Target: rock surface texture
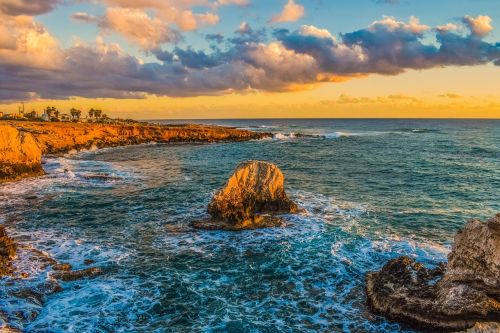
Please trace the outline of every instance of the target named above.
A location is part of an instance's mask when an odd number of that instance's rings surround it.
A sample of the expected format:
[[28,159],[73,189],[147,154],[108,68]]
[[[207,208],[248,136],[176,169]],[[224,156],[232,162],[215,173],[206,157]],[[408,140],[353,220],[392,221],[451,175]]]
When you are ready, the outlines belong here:
[[12,238],[9,237],[3,225],[0,225],[0,277],[11,274],[12,272],[12,265],[11,261],[16,255],[17,245]]
[[374,312],[403,323],[422,327],[433,330],[463,330],[468,329],[482,322],[490,322],[489,327],[500,320],[500,257],[500,214],[486,222],[472,220],[455,236],[455,243],[449,257],[449,264],[442,263],[434,268],[427,268],[407,256],[391,260],[378,272],[369,272],[366,277],[366,292],[369,305]]
[[41,163],[41,150],[34,138],[30,133],[23,131],[11,126],[0,125],[0,182],[5,181],[10,181],[20,179],[26,177],[43,175],[44,173]]
[[102,148],[154,142],[166,143],[175,142],[201,142],[242,141],[272,137],[271,133],[259,133],[233,128],[203,125],[157,125],[144,123],[124,124],[70,123],[18,122],[11,121],[0,124],[0,182],[11,181],[31,176],[43,175],[41,160],[42,154],[57,154],[66,153],[72,150],[88,149],[93,147]]
[[282,225],[282,221],[276,214],[294,213],[298,211],[297,205],[287,197],[284,187],[284,176],[280,169],[272,163],[260,161],[247,161],[238,166],[224,187],[216,192],[208,206],[208,213],[212,216],[211,220],[192,223],[194,227],[205,229],[224,229],[231,230],[250,229]]

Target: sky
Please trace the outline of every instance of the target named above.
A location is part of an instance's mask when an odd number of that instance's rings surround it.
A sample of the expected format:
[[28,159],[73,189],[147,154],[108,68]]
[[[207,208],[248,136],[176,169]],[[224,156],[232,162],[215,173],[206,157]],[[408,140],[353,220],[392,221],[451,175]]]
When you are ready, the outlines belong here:
[[500,118],[500,28],[500,1],[492,0],[183,0],[0,0],[0,111],[9,112],[17,110],[20,102],[25,102],[26,109],[41,112],[46,105],[55,106],[64,112],[74,107],[85,111],[92,107],[103,109],[109,116],[139,119],[279,118],[399,118]]

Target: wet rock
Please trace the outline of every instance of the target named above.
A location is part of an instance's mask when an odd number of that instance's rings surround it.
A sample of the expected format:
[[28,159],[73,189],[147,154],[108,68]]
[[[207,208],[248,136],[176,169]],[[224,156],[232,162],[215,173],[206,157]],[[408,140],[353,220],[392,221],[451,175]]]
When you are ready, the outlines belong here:
[[500,322],[499,273],[498,275],[500,249],[498,221],[500,214],[487,222],[472,220],[456,235],[454,248],[449,256],[449,264],[440,263],[437,267],[430,269],[408,257],[402,257],[391,260],[378,272],[369,272],[366,276],[366,289],[368,304],[373,311],[396,321],[433,330],[465,330],[471,328],[478,322]]
[[469,284],[478,289],[483,290],[500,298],[500,213],[485,223],[476,219],[472,220],[461,230],[457,233],[452,251],[448,258],[448,270],[446,276],[447,281],[457,281]]
[[55,272],[52,276],[57,279],[66,282],[73,281],[85,278],[92,278],[103,274],[104,272],[101,268],[95,267],[91,267],[93,268],[81,269],[83,270],[67,271]]
[[91,265],[95,263],[95,260],[91,259],[85,259],[84,262],[85,265]]
[[194,227],[205,229],[217,229],[236,230],[278,226],[284,223],[276,214],[294,213],[298,211],[297,205],[287,197],[284,187],[284,176],[280,169],[272,163],[259,161],[247,161],[238,166],[223,188],[216,192],[208,206],[208,212],[212,218],[207,221],[193,222]]
[[473,328],[469,329],[466,333],[496,333],[500,332],[500,323],[490,322],[486,323],[476,323]]
[[52,265],[52,268],[56,271],[61,271],[66,272],[71,271],[72,267],[72,265],[67,263],[59,263]]
[[13,239],[9,237],[3,225],[0,225],[0,277],[12,274],[13,270],[12,263],[12,259],[16,257],[17,246]]

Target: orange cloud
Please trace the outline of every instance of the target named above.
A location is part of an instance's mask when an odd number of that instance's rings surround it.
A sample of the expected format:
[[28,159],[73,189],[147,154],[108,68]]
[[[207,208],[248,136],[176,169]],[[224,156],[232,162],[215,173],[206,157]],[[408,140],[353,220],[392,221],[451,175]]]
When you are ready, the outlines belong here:
[[270,21],[272,23],[290,22],[294,22],[298,20],[303,17],[305,11],[303,6],[295,2],[295,0],[288,0],[287,4],[284,7],[281,13],[273,17]]

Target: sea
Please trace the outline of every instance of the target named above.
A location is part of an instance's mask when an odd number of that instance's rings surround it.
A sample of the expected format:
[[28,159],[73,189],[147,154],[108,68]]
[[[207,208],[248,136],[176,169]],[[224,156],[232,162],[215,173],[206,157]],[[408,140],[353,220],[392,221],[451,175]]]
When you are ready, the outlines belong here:
[[[0,222],[21,245],[20,259],[27,248],[35,248],[78,269],[90,267],[83,262],[89,260],[106,271],[102,276],[61,283],[62,291],[44,296],[42,301],[20,295],[19,288],[33,288],[52,279],[51,268],[42,267],[32,260],[16,260],[16,269],[30,273],[22,279],[4,278],[0,280],[0,327],[6,323],[25,332],[416,332],[414,328],[400,325],[373,314],[367,308],[364,287],[365,273],[380,269],[388,259],[406,255],[432,266],[447,259],[456,232],[471,218],[488,219],[500,211],[500,120],[280,119],[276,120],[215,120],[155,121],[163,123],[197,123],[223,125],[273,133],[273,138],[239,143],[171,144],[152,143],[134,146],[73,152],[61,157],[44,157],[46,176],[0,185]],[[285,215],[285,227],[235,232],[193,230],[189,222],[207,217],[206,207],[213,193],[224,184],[237,165],[246,160],[263,160],[275,163],[285,173],[287,193],[305,212],[295,215]]]

